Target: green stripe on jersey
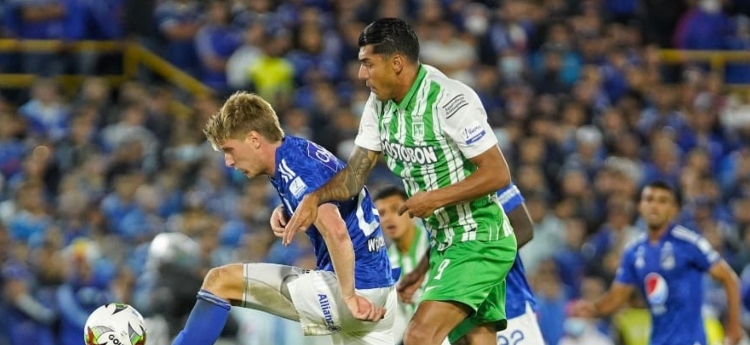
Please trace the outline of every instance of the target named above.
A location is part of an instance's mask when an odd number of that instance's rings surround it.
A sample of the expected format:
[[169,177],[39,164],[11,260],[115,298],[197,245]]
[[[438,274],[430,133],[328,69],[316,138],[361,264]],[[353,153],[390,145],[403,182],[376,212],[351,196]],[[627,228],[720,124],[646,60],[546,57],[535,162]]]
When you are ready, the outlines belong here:
[[[388,249],[389,258],[393,267],[401,267],[401,272],[400,279],[415,269],[429,247],[429,239],[427,234],[427,230],[416,224],[414,238],[409,248],[407,253],[402,253],[394,242]],[[406,319],[410,319],[416,309],[417,304],[408,304],[404,306],[408,315]],[[429,279],[424,279],[423,286],[427,281]]]
[[[438,105],[445,92],[445,86],[429,75],[425,68],[421,65],[417,78],[407,94],[400,104],[390,101],[383,103],[379,115],[379,124],[385,159],[389,168],[403,180],[407,194],[411,196],[420,191],[428,191],[446,187],[464,180],[477,169],[476,165],[464,157],[456,144],[443,130],[443,124],[438,116]],[[438,209],[432,216],[425,220],[425,224],[431,233],[433,246],[440,252],[455,242],[478,240],[497,240],[507,237],[512,231],[508,226],[508,222],[496,195],[494,193],[467,203],[463,203]]]

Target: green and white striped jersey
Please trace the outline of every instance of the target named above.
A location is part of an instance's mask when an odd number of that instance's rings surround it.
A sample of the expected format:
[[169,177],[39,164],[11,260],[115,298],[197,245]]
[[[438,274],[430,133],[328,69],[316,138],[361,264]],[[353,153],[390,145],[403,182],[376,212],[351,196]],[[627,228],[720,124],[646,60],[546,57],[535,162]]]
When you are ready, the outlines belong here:
[[[399,280],[416,268],[420,260],[429,249],[429,237],[425,229],[417,225],[414,239],[407,253],[401,253],[394,242],[388,249],[389,258],[392,267],[401,267],[401,273]],[[403,303],[399,301],[397,309],[396,320],[394,324],[394,334],[398,340],[397,343],[400,343],[406,329],[409,321],[415,312],[422,292],[421,286],[414,295],[415,303],[409,304]],[[423,282],[422,286],[426,285],[427,277]]]
[[[433,67],[421,64],[416,80],[402,101],[398,104],[392,100],[381,102],[372,93],[363,112],[355,145],[370,150],[383,152],[388,166],[396,175],[402,178],[407,193],[410,197],[420,191],[436,190],[462,181],[477,169],[470,159],[497,145],[497,139],[487,121],[487,115],[477,93],[466,85],[445,75]],[[425,226],[430,230],[433,248],[443,251],[456,241],[499,240],[512,235],[512,229],[494,192],[472,201],[438,209],[425,222]]]

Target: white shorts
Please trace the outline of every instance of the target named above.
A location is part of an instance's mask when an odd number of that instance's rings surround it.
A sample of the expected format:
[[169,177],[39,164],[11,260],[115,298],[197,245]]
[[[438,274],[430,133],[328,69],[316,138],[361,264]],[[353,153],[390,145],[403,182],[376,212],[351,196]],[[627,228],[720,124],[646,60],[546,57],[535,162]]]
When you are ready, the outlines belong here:
[[304,335],[330,335],[333,344],[390,345],[395,344],[392,330],[395,318],[397,297],[394,287],[357,290],[358,294],[366,298],[376,306],[385,307],[386,311],[384,319],[378,322],[367,322],[356,320],[342,300],[338,282],[334,273],[327,271],[311,271],[292,266],[259,263],[255,264],[244,264],[245,289],[242,306],[267,312],[281,317],[300,322]]
[[497,345],[541,345],[545,344],[537,319],[538,318],[528,302],[526,305],[526,310],[524,314],[508,320],[507,327],[505,330],[498,332],[497,337]]

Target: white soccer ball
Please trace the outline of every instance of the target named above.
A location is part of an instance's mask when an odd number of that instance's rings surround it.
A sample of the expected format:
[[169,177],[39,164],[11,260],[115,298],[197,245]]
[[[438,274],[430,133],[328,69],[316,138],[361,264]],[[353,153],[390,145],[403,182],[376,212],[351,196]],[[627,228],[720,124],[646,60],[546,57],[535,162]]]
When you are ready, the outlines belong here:
[[99,307],[89,316],[86,322],[84,330],[84,340],[86,345],[145,345],[146,339],[146,334],[144,320],[140,313],[132,306],[122,303],[111,303]]

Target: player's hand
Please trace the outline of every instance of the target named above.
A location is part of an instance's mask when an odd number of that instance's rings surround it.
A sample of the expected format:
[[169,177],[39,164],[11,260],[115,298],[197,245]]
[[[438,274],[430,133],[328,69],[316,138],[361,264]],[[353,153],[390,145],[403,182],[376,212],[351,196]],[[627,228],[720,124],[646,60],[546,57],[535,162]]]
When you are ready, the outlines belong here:
[[595,317],[595,307],[593,303],[589,301],[583,300],[573,301],[570,312],[570,316],[574,317],[591,318]]
[[425,278],[425,274],[417,271],[413,271],[408,274],[402,277],[397,287],[398,296],[401,301],[409,304],[414,303],[413,299],[414,293],[418,290]]
[[429,192],[418,192],[402,204],[398,210],[398,214],[401,215],[406,212],[411,216],[425,219],[431,216],[438,207],[435,203],[434,198],[430,198]]
[[725,332],[725,345],[739,345],[742,340],[744,336],[744,333],[740,324],[732,326],[733,325],[727,325]]
[[270,219],[270,223],[273,234],[277,237],[282,238],[284,235],[285,226],[288,220],[284,211],[284,207],[282,205],[278,205],[273,211]]
[[385,309],[381,307],[377,307],[364,297],[355,294],[348,297],[344,297],[344,300],[348,308],[356,320],[376,322],[382,319],[385,314]]
[[303,198],[286,225],[284,229],[282,244],[288,246],[292,241],[298,230],[306,231],[313,223],[317,219],[318,207],[319,204],[318,199],[314,194],[308,194]]

